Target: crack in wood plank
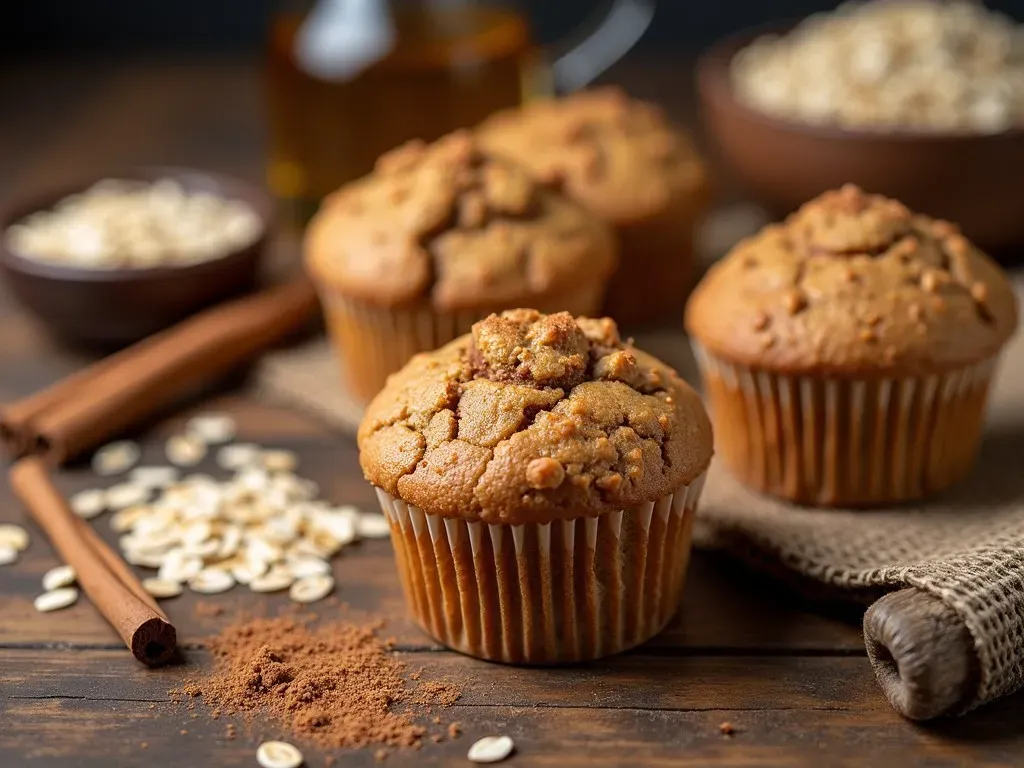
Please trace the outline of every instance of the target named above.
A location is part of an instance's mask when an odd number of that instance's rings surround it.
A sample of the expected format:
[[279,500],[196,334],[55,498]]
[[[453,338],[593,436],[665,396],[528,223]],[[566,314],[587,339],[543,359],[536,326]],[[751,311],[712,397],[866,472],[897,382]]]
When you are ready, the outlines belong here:
[[[626,651],[619,656],[662,658],[693,657],[746,657],[750,656],[831,658],[866,657],[865,648],[817,648],[737,647],[693,646],[686,647],[650,646]],[[0,650],[62,650],[71,651],[120,650],[124,647],[118,643],[42,642],[0,642]],[[391,647],[395,653],[408,654],[448,654],[450,650],[440,645],[396,645]],[[207,646],[202,641],[177,645],[182,651],[205,651]]]
[[[833,712],[849,712],[851,708],[834,706],[808,706],[804,707],[788,706],[754,707],[654,707],[601,705],[585,707],[573,704],[535,703],[527,706],[505,703],[461,703],[457,701],[449,709],[507,709],[516,710],[527,709],[588,710],[623,711],[643,713],[672,712],[723,712],[775,712],[798,711]],[[156,703],[181,703],[169,698],[149,698],[107,697],[67,694],[13,695],[5,696],[0,693],[0,700],[75,700],[95,702]]]

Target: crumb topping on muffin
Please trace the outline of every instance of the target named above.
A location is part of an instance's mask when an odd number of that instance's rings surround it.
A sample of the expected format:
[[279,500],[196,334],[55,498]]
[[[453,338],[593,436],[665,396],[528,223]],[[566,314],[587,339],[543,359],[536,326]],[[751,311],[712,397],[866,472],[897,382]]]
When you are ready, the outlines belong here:
[[1017,328],[1017,307],[1013,290],[1000,267],[968,241],[955,225],[911,212],[902,203],[846,185],[806,204],[782,223],[770,226],[736,246],[701,282],[687,306],[686,328],[710,351],[744,365],[788,372],[911,374],[938,372],[977,362],[996,353]]
[[477,132],[482,145],[524,163],[543,183],[563,187],[570,195],[614,223],[627,223],[661,212],[679,194],[703,193],[707,181],[691,143],[668,123],[658,106],[630,99],[622,90],[611,86],[582,92],[562,99],[537,101],[520,108],[501,112],[485,121]]
[[566,312],[548,315],[524,309],[493,315],[475,324],[471,333],[436,351],[414,357],[370,404],[359,431],[360,462],[369,482],[431,514],[517,524],[597,515],[666,496],[706,471],[712,452],[711,425],[698,396],[670,367],[624,342],[611,319],[574,318]]
[[427,298],[440,309],[482,308],[526,302],[569,287],[584,271],[599,278],[611,271],[615,261],[615,244],[609,227],[577,204],[537,184],[524,169],[510,161],[485,153],[467,132],[457,132],[429,145],[415,140],[379,158],[374,173],[348,185],[327,198],[307,230],[305,249],[307,267],[320,279],[359,299],[390,306]]

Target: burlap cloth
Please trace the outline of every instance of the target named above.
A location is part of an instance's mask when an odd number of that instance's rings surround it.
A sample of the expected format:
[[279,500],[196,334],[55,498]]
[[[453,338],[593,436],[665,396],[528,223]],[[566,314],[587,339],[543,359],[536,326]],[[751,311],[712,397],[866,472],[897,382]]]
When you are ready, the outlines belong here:
[[[869,602],[889,591],[911,586],[937,597],[968,630],[976,657],[976,677],[967,696],[949,711],[962,712],[1024,686],[1024,334],[1019,335],[1005,352],[991,399],[987,430],[975,471],[968,480],[938,500],[917,507],[874,511],[821,511],[798,508],[751,493],[735,482],[721,466],[713,467],[703,495],[696,544],[701,547],[727,550],[756,567],[766,569],[820,596]],[[343,392],[337,360],[323,338],[270,355],[260,364],[254,380],[260,396],[314,413],[341,430],[353,431],[360,418],[360,406]],[[681,332],[637,333],[636,344],[670,363],[692,383],[700,380],[685,337]],[[1024,301],[1024,275],[1017,275],[1018,294]]]

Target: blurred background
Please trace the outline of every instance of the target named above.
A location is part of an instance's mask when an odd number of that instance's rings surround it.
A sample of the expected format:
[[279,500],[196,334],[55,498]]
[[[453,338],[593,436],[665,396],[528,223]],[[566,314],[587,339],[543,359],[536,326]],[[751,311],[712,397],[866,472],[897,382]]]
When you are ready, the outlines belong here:
[[[91,53],[115,54],[194,51],[259,54],[274,13],[304,4],[271,0],[179,0],[160,2],[153,0],[6,0],[3,23],[0,27],[0,55],[11,61],[26,54],[68,54]],[[654,22],[642,40],[641,50],[660,49],[676,53],[694,52],[723,35],[753,25],[792,19],[836,7],[837,3],[808,0],[719,0],[710,3],[693,0],[660,0]],[[536,40],[543,44],[560,40],[604,4],[598,0],[519,0],[501,3],[521,10],[530,20]],[[989,0],[985,6],[1024,19],[1024,0]]]
[[[807,0],[720,0],[711,3],[682,0],[487,0],[391,0],[387,5],[410,17],[398,23],[397,41],[385,66],[341,78],[311,76],[314,66],[296,62],[299,29],[313,2],[282,0],[6,0],[0,36],[0,197],[18,190],[57,185],[75,178],[100,177],[134,165],[186,165],[230,174],[268,186],[286,205],[286,220],[301,225],[323,195],[368,171],[377,155],[413,136],[433,139],[455,127],[475,125],[491,112],[552,91],[559,75],[548,64],[596,29],[612,4],[634,6],[633,17],[625,15],[607,30],[603,57],[610,63],[617,45],[629,51],[607,69],[592,61],[585,76],[561,81],[578,84],[600,69],[596,82],[621,84],[635,97],[660,103],[673,120],[692,133],[710,168],[719,202],[742,197],[734,169],[743,165],[742,155],[723,165],[715,145],[730,137],[717,130],[711,142],[697,102],[694,70],[699,54],[728,34],[833,9],[838,3]],[[956,161],[928,162],[928,171],[978,166],[977,146],[966,146]],[[987,7],[1024,21],[1024,0],[988,0]],[[379,6],[384,0],[323,0],[320,5]],[[770,186],[779,187],[778,174],[787,174],[792,161],[780,153]],[[986,158],[1007,156],[1000,137],[986,146]],[[654,6],[653,20],[637,20],[635,9]],[[903,151],[886,154],[872,153],[887,168]],[[332,52],[353,50],[353,43],[331,41]],[[961,181],[935,178],[930,186],[957,186]],[[771,202],[772,190],[761,189],[757,202]],[[793,199],[786,199],[773,214],[792,207]],[[643,33],[633,46],[630,25]],[[1014,155],[1024,161],[1019,135]],[[733,156],[752,142],[741,138]],[[345,64],[328,56],[319,65]],[[901,185],[880,192],[902,193]]]
[[[280,116],[295,112],[301,99],[323,101],[320,95],[301,94],[288,104],[271,104],[278,116],[267,124],[267,91],[295,92],[292,81],[281,86],[281,68],[267,76],[264,65],[271,40],[313,4],[290,0],[6,0],[0,31],[0,92],[4,105],[0,124],[0,192],[10,188],[22,163],[36,164],[31,177],[41,183],[59,179],[62,166],[100,173],[110,169],[104,164],[177,163],[206,166],[255,178],[253,159],[269,145],[273,156],[291,151],[280,145],[289,130]],[[775,23],[834,8],[836,3],[807,0],[721,0],[709,3],[680,0],[657,0],[654,17],[636,46],[599,81],[622,83],[633,95],[663,103],[672,117],[701,136],[696,113],[692,69],[698,53],[723,36],[754,26]],[[560,52],[592,26],[612,3],[595,0],[518,0],[485,4],[513,9],[528,26],[532,49],[543,55]],[[393,137],[381,135],[347,171],[334,170],[328,179],[297,182],[292,171],[266,168],[271,187],[284,196],[305,194],[313,200],[341,177],[364,173],[370,157]],[[473,113],[438,116],[438,123],[476,122],[477,111],[485,113],[514,100],[488,84],[493,104],[485,99]],[[1024,0],[989,0],[986,6],[1024,20]],[[81,129],[103,128],[86,149],[80,149],[74,121],[82,116],[89,120]],[[460,7],[460,0],[396,1],[395,6]],[[153,157],[160,140],[144,140],[139,133],[176,132]],[[44,149],[56,135],[61,138],[43,157],[25,154],[26,144]],[[359,99],[337,107],[347,112],[359,107]],[[330,127],[333,119],[322,115],[315,122]]]

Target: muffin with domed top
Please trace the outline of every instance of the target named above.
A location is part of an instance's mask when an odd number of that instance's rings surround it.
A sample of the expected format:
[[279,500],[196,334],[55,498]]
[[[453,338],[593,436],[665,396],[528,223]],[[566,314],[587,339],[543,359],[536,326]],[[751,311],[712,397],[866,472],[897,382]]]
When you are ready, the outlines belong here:
[[746,485],[796,502],[831,506],[869,506],[914,499],[947,487],[966,474],[977,451],[989,388],[998,355],[1017,327],[1017,304],[1008,277],[952,224],[912,212],[899,202],[848,185],[811,201],[786,220],[741,243],[706,275],[687,305],[686,324],[697,349],[724,462]]
[[486,120],[475,132],[483,147],[517,160],[530,170],[539,181],[562,191],[603,218],[615,228],[621,251],[620,263],[609,285],[603,311],[621,324],[641,324],[681,315],[693,272],[694,232],[709,202],[709,179],[690,139],[667,121],[660,107],[630,98],[618,88],[603,87],[556,99],[534,101],[521,108],[503,111]]
[[596,313],[618,253],[611,230],[603,221],[557,192],[538,185],[521,166],[482,150],[470,135],[460,131],[429,145],[414,141],[382,157],[371,175],[349,184],[328,198],[309,226],[305,240],[305,265],[320,293],[331,338],[343,357],[350,390],[367,402],[414,353],[431,350],[468,331],[472,323],[494,311],[524,305],[583,314]]
[[390,522],[400,575],[412,613],[429,633],[453,649],[484,658],[515,663],[552,663],[597,658],[636,645],[660,631],[677,609],[688,558],[694,512],[712,452],[711,425],[698,396],[671,368],[620,340],[614,321],[516,309],[478,322],[470,333],[435,351],[414,357],[370,404],[359,432],[360,463]]

